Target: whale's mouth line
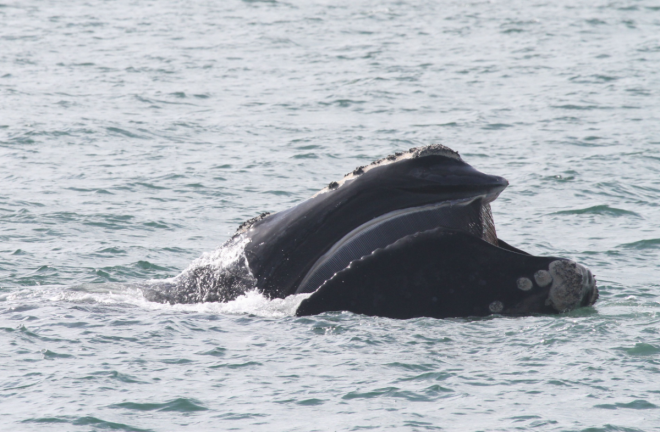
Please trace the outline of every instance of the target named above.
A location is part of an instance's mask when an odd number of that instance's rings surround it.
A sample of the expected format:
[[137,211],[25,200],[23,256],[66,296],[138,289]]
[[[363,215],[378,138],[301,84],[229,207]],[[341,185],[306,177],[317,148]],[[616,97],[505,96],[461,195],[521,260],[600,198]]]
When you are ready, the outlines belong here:
[[[463,195],[474,192],[474,194],[466,198],[462,198],[453,200],[447,200],[442,202],[453,202],[472,201],[477,198],[480,198],[484,204],[488,204],[495,200],[508,185],[509,183],[495,186],[484,192],[481,187],[478,193],[471,189],[463,190]],[[453,192],[461,191],[461,187],[454,185],[443,185],[439,186],[430,186],[415,188],[398,187],[397,190],[404,192],[413,194],[434,195],[445,193],[450,189]],[[437,205],[442,203],[429,204],[432,205]]]
[[[411,207],[390,212],[377,217],[361,225],[339,240],[328,252],[329,253],[341,247],[353,238],[365,232],[378,226],[400,218],[404,218],[425,212],[432,212],[436,210],[468,205],[480,197],[472,197],[468,198],[448,201],[421,206]],[[434,228],[442,226],[448,228],[452,228],[446,224],[438,223]]]
[[370,254],[377,249],[385,247],[404,237],[420,232],[440,227],[469,233],[497,246],[497,238],[489,202],[496,198],[483,193],[482,195],[395,210],[376,217],[352,230],[333,245],[314,263],[298,286],[296,293],[312,292],[337,272],[347,267],[352,261]]

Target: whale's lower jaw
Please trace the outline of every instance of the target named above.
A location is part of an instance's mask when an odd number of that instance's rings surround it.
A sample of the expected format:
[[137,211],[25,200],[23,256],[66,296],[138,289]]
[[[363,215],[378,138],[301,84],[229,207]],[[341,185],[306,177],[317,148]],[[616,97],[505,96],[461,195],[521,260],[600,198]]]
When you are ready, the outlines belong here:
[[380,248],[384,248],[402,238],[416,233],[438,228],[464,232],[495,245],[499,244],[490,207],[485,196],[477,196],[467,199],[448,201],[393,211],[375,218],[351,231],[338,241],[314,263],[297,287],[295,293],[311,293],[337,272],[343,270],[353,261],[368,255]]
[[345,269],[337,273],[300,304],[296,314],[300,316],[332,311],[348,311],[361,314],[403,319],[418,317],[448,318],[453,317],[485,316],[493,314],[520,316],[539,314],[557,314],[579,307],[593,304],[598,296],[593,276],[586,268],[568,260],[549,257],[537,257],[495,246],[481,239],[463,232],[438,228],[408,236],[386,247],[354,261]]

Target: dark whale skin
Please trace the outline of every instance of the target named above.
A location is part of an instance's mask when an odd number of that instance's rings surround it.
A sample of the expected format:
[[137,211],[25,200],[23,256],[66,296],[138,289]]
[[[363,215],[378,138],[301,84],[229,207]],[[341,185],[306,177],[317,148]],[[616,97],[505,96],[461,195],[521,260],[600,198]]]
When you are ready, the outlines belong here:
[[253,224],[246,232],[251,241],[245,246],[245,254],[251,271],[256,279],[258,288],[268,296],[281,298],[296,293],[297,286],[315,262],[334,244],[353,229],[379,216],[392,211],[446,201],[477,197],[493,200],[509,184],[504,178],[483,174],[461,160],[439,155],[431,155],[422,157],[406,159],[393,163],[375,167],[340,186],[323,192],[292,208],[266,217]]
[[491,305],[499,301],[503,307],[499,313],[506,315],[527,315],[531,313],[556,313],[552,306],[545,304],[551,286],[541,287],[535,284],[528,292],[517,289],[517,280],[522,276],[534,281],[534,273],[539,269],[549,268],[550,263],[559,259],[554,257],[538,257],[511,251],[490,244],[465,233],[438,228],[409,236],[356,261],[327,281],[308,299],[303,300],[296,312],[298,316],[311,315],[331,311],[347,311],[367,315],[404,319],[416,317],[448,318],[453,317],[484,316],[492,314]]

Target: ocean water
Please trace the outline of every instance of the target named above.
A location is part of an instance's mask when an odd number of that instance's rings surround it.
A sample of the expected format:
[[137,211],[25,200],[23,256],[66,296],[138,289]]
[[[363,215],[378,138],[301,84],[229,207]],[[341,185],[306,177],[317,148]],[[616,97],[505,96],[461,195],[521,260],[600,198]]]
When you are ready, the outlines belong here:
[[[0,411],[1,431],[220,431],[446,430],[451,431],[660,431],[660,44],[660,3],[651,0],[365,1],[64,1],[0,0]],[[280,211],[302,201],[352,169],[396,151],[435,143],[449,145],[480,171],[506,177],[511,185],[492,206],[499,237],[533,254],[570,257],[592,269],[602,292],[596,306],[561,315],[514,318],[394,320],[339,312],[298,319],[292,315],[301,297],[270,301],[254,291],[228,304],[162,305],[145,301],[140,286],[175,276],[205,253],[216,251],[241,222],[264,211]]]

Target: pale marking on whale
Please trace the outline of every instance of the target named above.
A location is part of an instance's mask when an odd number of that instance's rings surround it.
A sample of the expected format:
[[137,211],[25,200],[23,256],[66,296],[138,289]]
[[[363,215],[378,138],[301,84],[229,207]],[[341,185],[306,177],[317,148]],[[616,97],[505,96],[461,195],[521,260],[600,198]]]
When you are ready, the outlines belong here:
[[549,285],[552,281],[552,277],[548,271],[544,270],[539,270],[534,274],[534,278],[537,284],[542,288],[543,288]]
[[533,284],[531,280],[525,277],[522,277],[517,280],[517,288],[523,291],[529,291],[533,286]]
[[493,313],[501,313],[504,308],[504,306],[502,302],[500,301],[493,301],[489,306],[489,310]]

